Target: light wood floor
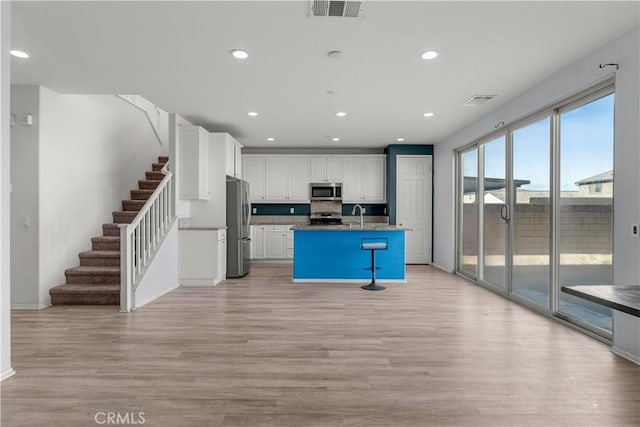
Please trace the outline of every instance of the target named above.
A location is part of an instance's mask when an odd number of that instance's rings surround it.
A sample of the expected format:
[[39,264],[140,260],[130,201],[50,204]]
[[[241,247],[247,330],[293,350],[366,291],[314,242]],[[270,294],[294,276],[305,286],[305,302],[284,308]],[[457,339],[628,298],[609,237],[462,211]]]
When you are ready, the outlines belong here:
[[215,288],[181,288],[129,315],[106,307],[53,307],[42,311],[13,311],[13,364],[18,374],[2,383],[2,426],[93,426],[96,412],[143,412],[147,426],[630,426],[640,426],[640,367],[611,353],[608,347],[463,280],[427,266],[409,266],[407,284],[390,285],[385,292],[366,292],[351,284],[292,284],[290,266],[256,265],[248,278],[227,281]]

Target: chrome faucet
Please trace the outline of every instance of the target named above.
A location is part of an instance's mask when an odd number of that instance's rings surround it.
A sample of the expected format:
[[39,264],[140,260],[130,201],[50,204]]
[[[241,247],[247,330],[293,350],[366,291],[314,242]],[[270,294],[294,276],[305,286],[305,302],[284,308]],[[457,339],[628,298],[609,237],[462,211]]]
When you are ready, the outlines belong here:
[[356,204],[353,208],[351,214],[352,216],[355,215],[357,207],[360,211],[360,227],[362,230],[363,226],[363,209],[361,205],[360,204]]

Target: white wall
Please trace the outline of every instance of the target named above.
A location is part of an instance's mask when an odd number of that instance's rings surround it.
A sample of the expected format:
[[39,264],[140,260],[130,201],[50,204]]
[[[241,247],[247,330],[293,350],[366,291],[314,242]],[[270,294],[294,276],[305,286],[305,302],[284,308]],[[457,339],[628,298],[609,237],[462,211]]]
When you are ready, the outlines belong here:
[[[39,87],[39,111],[34,112],[34,123],[38,124],[37,153],[29,152],[35,157],[28,157],[23,149],[12,160],[12,168],[27,172],[32,170],[34,162],[39,165],[35,173],[38,177],[37,186],[29,185],[38,201],[29,205],[32,212],[25,209],[20,214],[38,219],[37,224],[32,220],[32,228],[38,229],[39,237],[21,243],[20,252],[37,254],[35,263],[16,254],[11,258],[15,268],[21,270],[34,270],[37,264],[38,282],[34,285],[31,280],[12,284],[21,288],[12,302],[18,307],[42,307],[50,304],[49,288],[65,283],[64,270],[79,265],[78,252],[91,250],[90,237],[102,235],[101,224],[112,222],[112,211],[121,210],[121,200],[130,198],[129,191],[137,187],[137,180],[144,179],[144,175],[163,150],[144,112],[124,100],[112,95],[71,95],[59,94],[44,87]],[[14,174],[22,186],[29,179],[27,173],[18,173]],[[20,218],[16,218],[15,229],[22,233]],[[26,132],[26,129],[16,129],[16,133]],[[27,203],[16,206],[22,209]],[[28,90],[23,87],[18,92]],[[19,197],[26,197],[24,192]]]
[[[640,67],[639,63],[640,41],[640,27],[636,27],[615,40],[547,79],[439,143],[435,145],[434,210],[434,263],[452,271],[455,265],[454,214],[455,187],[454,170],[454,150],[492,132],[496,123],[503,121],[507,125],[534,112],[583,90],[606,77],[612,72],[611,68],[600,69],[598,65],[602,63],[619,63],[620,69],[616,72],[614,165],[615,169],[614,195],[614,284],[640,284],[640,239],[630,236],[631,224],[640,222],[640,127],[639,123],[640,111]],[[637,338],[631,342],[624,337],[640,336],[640,319],[616,315],[614,319],[614,345],[640,357],[640,344]]]
[[11,35],[11,3],[2,1],[0,5],[0,380],[9,377],[15,373],[12,367],[11,356],[10,277],[10,140],[10,62],[9,51],[11,47],[10,39]]
[[135,291],[135,305],[137,309],[179,286],[178,269],[178,223],[176,220],[158,251],[155,257]]
[[188,222],[191,225],[220,226],[226,225],[226,181],[225,162],[226,158],[225,137],[225,133],[210,133],[209,160],[209,200],[192,200],[190,204],[190,218]]
[[[11,87],[11,112],[16,116],[16,124],[11,127],[11,164],[17,166],[11,168],[11,303],[12,308],[43,308],[36,303],[39,299],[38,290],[39,278],[38,269],[32,267],[38,265],[39,225],[38,191],[39,185],[39,107],[40,87],[16,85]],[[22,123],[25,113],[33,116],[33,125]]]

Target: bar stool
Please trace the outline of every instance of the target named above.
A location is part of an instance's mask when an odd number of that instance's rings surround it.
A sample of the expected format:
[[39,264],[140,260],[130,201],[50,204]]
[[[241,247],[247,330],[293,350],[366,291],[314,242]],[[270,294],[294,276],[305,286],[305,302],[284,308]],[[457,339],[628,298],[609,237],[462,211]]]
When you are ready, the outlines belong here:
[[367,285],[361,286],[361,288],[366,290],[377,291],[384,290],[386,287],[376,284],[376,270],[380,270],[380,267],[376,267],[375,262],[375,252],[378,250],[388,250],[388,238],[361,238],[361,250],[371,250],[371,267],[365,267],[365,270],[371,270],[372,274],[371,283]]

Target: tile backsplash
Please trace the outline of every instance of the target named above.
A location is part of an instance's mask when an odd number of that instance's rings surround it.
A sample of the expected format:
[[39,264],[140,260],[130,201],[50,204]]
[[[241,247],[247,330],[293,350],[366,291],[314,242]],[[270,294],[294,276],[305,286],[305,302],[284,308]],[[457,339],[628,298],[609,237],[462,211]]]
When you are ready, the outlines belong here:
[[[310,204],[280,204],[256,203],[252,205],[252,214],[260,216],[265,215],[277,216],[298,215],[308,216],[310,213]],[[360,204],[365,210],[364,216],[383,216],[387,215],[387,211],[386,204]],[[351,215],[352,210],[355,204],[342,204],[342,215],[345,216]]]

